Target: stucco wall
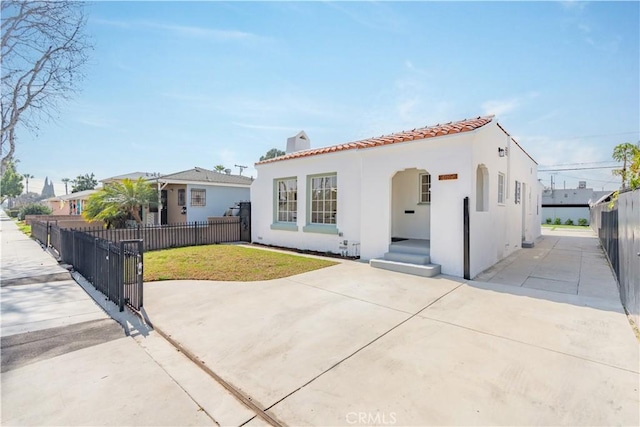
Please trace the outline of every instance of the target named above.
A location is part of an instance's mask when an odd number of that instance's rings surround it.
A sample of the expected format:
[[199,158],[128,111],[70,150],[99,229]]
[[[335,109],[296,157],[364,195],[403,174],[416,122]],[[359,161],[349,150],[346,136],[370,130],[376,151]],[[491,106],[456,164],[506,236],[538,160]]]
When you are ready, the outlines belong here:
[[[250,197],[250,188],[233,187],[187,184],[187,222],[202,221],[207,221],[207,217],[221,217],[231,207],[236,203],[242,201],[248,201]],[[206,206],[191,206],[191,189],[204,189],[206,192]]]
[[[183,206],[178,206],[178,190],[183,188],[186,192],[187,186],[184,184],[168,184],[165,188],[167,191],[167,223],[170,224],[183,223],[187,221],[187,215],[182,213]],[[186,209],[187,205],[184,206]],[[185,198],[186,200],[186,193]]]
[[[278,162],[258,166],[258,177],[251,186],[252,216],[252,240],[258,243],[325,252],[342,253],[341,245],[346,240],[350,256],[355,254],[356,248],[360,241],[360,161],[355,151],[351,151]],[[336,221],[336,229],[342,235],[305,232],[302,228],[307,225],[307,176],[325,173],[336,173],[338,190],[337,195],[338,205]],[[274,179],[297,177],[298,212],[295,230],[287,230],[273,229],[274,219]],[[373,216],[376,212],[369,211]]]
[[[477,133],[473,142],[473,169],[482,163],[487,167],[489,179],[489,203],[487,212],[477,212],[476,207],[477,196],[474,185],[470,200],[470,214],[471,278],[521,247],[522,240],[535,241],[540,235],[540,188],[537,178],[537,166],[507,135],[494,124],[490,124]],[[498,203],[498,178],[500,172],[505,175],[505,197],[503,205]],[[516,180],[522,184],[520,203],[515,202]],[[507,148],[508,155],[500,157],[498,153],[498,147]]]
[[575,225],[578,225],[578,219],[583,218],[587,220],[587,224],[589,222],[590,212],[588,207],[543,207],[542,210],[541,219],[542,223],[545,223],[547,218],[551,218],[552,222],[559,217],[563,224],[568,219],[572,219]]

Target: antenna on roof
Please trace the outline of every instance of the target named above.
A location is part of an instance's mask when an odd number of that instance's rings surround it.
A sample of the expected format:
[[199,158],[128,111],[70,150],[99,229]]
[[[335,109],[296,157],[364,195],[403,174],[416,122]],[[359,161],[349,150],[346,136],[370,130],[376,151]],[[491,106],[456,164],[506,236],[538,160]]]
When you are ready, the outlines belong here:
[[241,166],[243,165],[234,164],[236,165],[234,166],[239,168],[239,175],[242,175],[243,170],[249,167],[245,166]]

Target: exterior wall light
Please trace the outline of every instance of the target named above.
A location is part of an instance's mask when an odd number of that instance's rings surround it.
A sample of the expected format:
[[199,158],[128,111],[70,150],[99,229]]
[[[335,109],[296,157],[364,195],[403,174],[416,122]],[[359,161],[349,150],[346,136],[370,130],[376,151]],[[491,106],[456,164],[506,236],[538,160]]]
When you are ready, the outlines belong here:
[[506,148],[498,147],[499,158],[500,157],[506,157],[504,156],[508,153],[507,152]]

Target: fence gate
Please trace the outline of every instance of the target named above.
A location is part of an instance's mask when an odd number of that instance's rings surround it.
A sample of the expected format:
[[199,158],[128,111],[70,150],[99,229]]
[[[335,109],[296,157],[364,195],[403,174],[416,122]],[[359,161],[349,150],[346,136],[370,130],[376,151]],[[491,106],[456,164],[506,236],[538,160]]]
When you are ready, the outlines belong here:
[[139,311],[143,304],[143,241],[139,239],[135,240],[124,240],[119,242],[119,252],[120,266],[119,270],[120,298],[118,302],[122,312],[125,304],[126,304]]

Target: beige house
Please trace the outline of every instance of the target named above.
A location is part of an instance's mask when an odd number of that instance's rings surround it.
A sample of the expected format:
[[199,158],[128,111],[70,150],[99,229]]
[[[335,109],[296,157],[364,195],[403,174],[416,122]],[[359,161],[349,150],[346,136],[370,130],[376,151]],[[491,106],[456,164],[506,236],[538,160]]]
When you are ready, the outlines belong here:
[[84,209],[89,196],[100,190],[100,188],[91,190],[87,190],[60,196],[49,198],[42,201],[45,204],[52,210],[52,215],[81,215]]

